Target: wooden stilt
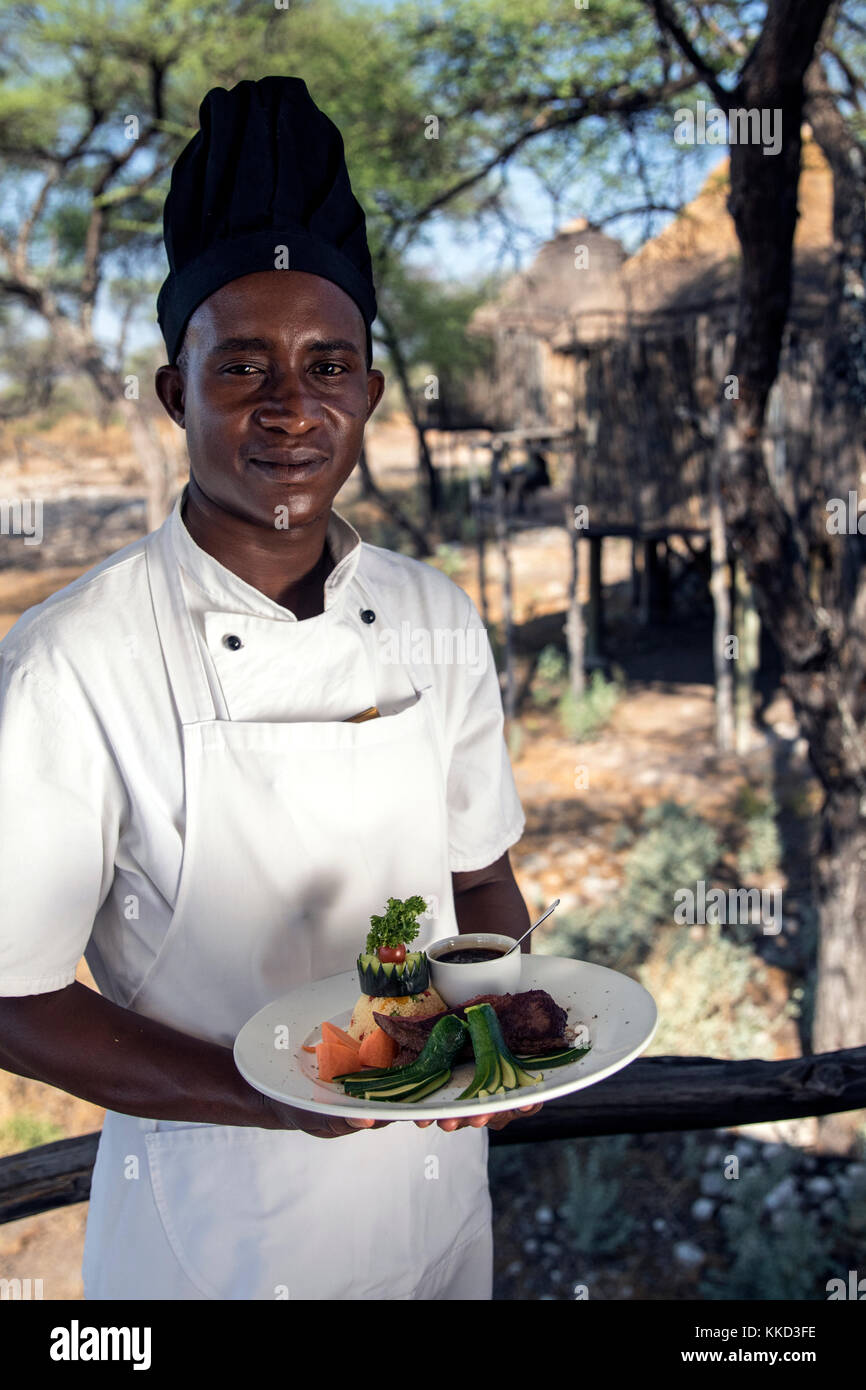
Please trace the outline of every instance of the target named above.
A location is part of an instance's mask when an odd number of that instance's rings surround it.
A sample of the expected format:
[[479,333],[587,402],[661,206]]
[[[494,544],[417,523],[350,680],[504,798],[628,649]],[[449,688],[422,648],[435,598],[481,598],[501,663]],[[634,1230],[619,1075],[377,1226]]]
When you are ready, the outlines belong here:
[[502,606],[504,629],[504,662],[505,672],[504,715],[506,727],[506,738],[509,738],[514,717],[516,689],[514,676],[513,643],[512,575],[504,483],[501,465],[508,447],[496,442],[493,447],[491,462],[491,474],[496,535],[498,540],[503,567],[503,583]]
[[732,752],[734,743],[733,679],[732,658],[728,653],[728,639],[733,635],[727,534],[722,506],[719,478],[720,461],[723,446],[720,431],[710,457],[710,497],[709,502],[710,524],[711,570],[710,587],[714,605],[713,645],[716,701],[716,739],[718,750],[724,753]]
[[583,549],[583,541],[580,531],[575,528],[573,510],[570,519],[570,541],[571,563],[565,630],[569,660],[569,682],[573,694],[577,699],[585,692],[585,633],[580,593],[581,553]]
[[737,753],[744,757],[750,750],[755,732],[754,709],[754,693],[755,677],[759,668],[760,634],[760,619],[754,600],[753,590],[741,561],[734,557],[732,564],[734,579],[734,631],[738,639],[739,654],[734,671],[735,740]]
[[586,630],[586,660],[592,664],[599,664],[602,658],[603,638],[602,550],[603,538],[599,535],[589,536],[589,599]]

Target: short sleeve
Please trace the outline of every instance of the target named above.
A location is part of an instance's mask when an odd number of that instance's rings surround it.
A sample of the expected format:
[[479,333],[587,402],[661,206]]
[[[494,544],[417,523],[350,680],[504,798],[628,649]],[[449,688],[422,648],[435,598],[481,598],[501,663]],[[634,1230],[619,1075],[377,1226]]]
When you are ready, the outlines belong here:
[[449,865],[452,872],[463,872],[483,868],[499,859],[522,836],[526,821],[519,798],[504,737],[504,717],[498,676],[487,632],[473,603],[464,595],[469,610],[455,683],[450,731],[452,740],[447,787],[449,822]]
[[113,877],[117,830],[118,777],[95,715],[79,686],[57,684],[0,651],[0,997],[34,994],[60,989],[71,983],[92,931],[95,916],[106,896]]

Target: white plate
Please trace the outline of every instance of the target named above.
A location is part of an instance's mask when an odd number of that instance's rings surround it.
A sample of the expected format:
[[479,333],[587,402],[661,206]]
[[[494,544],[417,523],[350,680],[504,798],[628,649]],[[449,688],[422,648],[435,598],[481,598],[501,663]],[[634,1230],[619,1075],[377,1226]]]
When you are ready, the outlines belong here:
[[586,1024],[592,1049],[576,1062],[543,1073],[543,1081],[531,1087],[518,1088],[492,1098],[457,1100],[474,1075],[474,1061],[454,1067],[449,1084],[416,1103],[374,1102],[348,1096],[339,1083],[318,1081],[316,1055],[301,1050],[320,1041],[322,1020],[346,1028],[360,991],[356,969],[305,985],[268,1004],[243,1026],[234,1043],[234,1060],[243,1077],[262,1093],[289,1105],[320,1114],[395,1120],[440,1119],[503,1111],[560,1096],[591,1085],[623,1068],[648,1047],[657,1027],[657,1010],[653,998],[639,983],[620,973],[592,963],[551,956],[523,954],[520,990],[543,989],[568,1013],[567,1028]]

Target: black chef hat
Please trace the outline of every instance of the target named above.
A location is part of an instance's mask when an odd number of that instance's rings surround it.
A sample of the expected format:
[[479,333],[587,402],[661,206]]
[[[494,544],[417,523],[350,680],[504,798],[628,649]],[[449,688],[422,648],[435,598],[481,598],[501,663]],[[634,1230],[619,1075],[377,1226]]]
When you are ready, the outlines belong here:
[[171,364],[175,363],[189,318],[201,302],[224,285],[247,274],[275,269],[276,247],[288,247],[288,268],[316,274],[337,284],[356,302],[365,320],[368,353],[371,358],[371,326],[377,311],[364,212],[351,190],[341,134],[332,121],[315,105],[302,78],[269,76],[256,81],[243,80],[229,91],[218,86],[207,93],[199,108],[200,130],[176,159],[164,211],[164,237],[170,270],[157,298],[157,314]]

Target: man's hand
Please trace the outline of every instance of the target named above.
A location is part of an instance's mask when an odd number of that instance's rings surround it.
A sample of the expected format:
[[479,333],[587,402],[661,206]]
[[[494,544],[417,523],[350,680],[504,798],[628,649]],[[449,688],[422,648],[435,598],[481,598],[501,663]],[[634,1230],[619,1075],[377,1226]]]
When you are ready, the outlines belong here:
[[[465,1119],[452,1118],[439,1120],[436,1122],[442,1130],[451,1131],[469,1126],[478,1128],[486,1126],[495,1130],[500,1130],[513,1120],[523,1116],[537,1113],[541,1108],[543,1102],[538,1103],[512,1110],[472,1116]],[[417,1127],[426,1127],[434,1121],[415,1121]]]
[[[294,1108],[264,1097],[269,1115],[276,1116],[279,1123],[266,1126],[301,1130],[315,1137],[326,1138],[340,1137],[370,1128],[380,1128],[394,1122],[386,1120],[359,1119],[320,1115]],[[465,1119],[453,1118],[436,1121],[440,1128],[450,1131],[469,1126],[477,1128],[486,1126],[498,1130],[522,1115],[537,1113],[541,1108],[541,1102],[514,1110],[472,1116]],[[432,1124],[433,1120],[411,1122],[422,1129]]]

